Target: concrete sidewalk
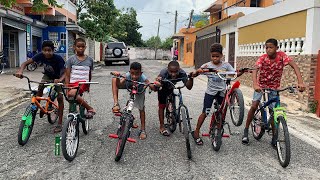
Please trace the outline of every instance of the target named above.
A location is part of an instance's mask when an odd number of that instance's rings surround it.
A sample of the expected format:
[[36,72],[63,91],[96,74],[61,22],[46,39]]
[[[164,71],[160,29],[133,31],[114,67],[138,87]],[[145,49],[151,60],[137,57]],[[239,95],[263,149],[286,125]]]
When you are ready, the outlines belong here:
[[[281,96],[281,102],[283,106],[287,108],[288,124],[290,133],[294,135],[298,138],[302,140],[319,149],[320,149],[320,119],[314,114],[306,112],[301,110],[302,104],[287,97]],[[240,85],[240,88],[243,94],[245,106],[248,111],[251,105],[253,93],[254,92],[253,88],[248,86]],[[195,67],[189,67],[180,62],[179,62],[181,66],[187,73],[195,70]],[[197,79],[201,80],[205,85],[207,82],[207,76],[198,76]],[[158,61],[163,64],[167,64],[171,61]],[[244,126],[246,119],[244,119],[243,126]]]

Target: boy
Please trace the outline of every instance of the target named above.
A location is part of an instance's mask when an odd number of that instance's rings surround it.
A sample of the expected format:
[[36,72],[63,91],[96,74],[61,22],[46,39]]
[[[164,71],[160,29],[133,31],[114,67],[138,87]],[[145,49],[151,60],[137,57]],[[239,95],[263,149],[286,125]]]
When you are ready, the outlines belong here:
[[[124,89],[128,86],[129,86],[129,88],[131,83],[126,81],[126,79],[131,80],[137,81],[140,82],[149,83],[149,81],[142,71],[142,67],[140,63],[136,62],[133,62],[130,66],[130,71],[125,74],[125,79],[113,78],[112,81],[112,90],[114,102],[114,105],[112,109],[113,112],[119,112],[120,108],[118,101],[118,90],[120,89]],[[141,93],[143,94],[137,94],[135,99],[134,106],[135,107],[139,109],[141,124],[141,128],[139,132],[139,138],[142,140],[146,139],[147,135],[146,136],[145,125],[145,104],[144,106],[145,100],[145,93]],[[140,85],[138,91],[141,92],[144,87]],[[150,85],[151,90],[155,90],[155,86],[154,85]],[[116,75],[120,75],[120,73],[118,72],[112,72]]]
[[[160,73],[156,79],[157,81],[161,82],[161,79],[173,79],[184,78],[182,81],[186,86],[188,90],[191,90],[193,86],[193,79],[192,77],[188,79],[188,77],[186,73],[182,68],[181,70],[179,63],[176,61],[171,61],[168,65],[168,67],[164,69],[161,70]],[[164,128],[164,111],[166,107],[166,100],[168,96],[172,93],[173,93],[173,89],[171,85],[166,83],[162,84],[162,89],[158,91],[158,95],[159,107],[158,111],[160,126],[160,133],[164,136],[169,136],[170,134],[168,130]],[[179,81],[175,81],[172,83],[176,83]]]
[[[198,120],[195,131],[192,132],[192,135],[196,144],[199,145],[203,145],[203,140],[199,137],[200,129],[204,121],[207,116],[207,109],[211,109],[214,100],[215,100],[219,103],[217,104],[222,104],[225,94],[224,95],[226,85],[225,82],[216,75],[210,74],[211,75],[207,75],[208,79],[207,89],[205,93],[202,112],[199,117]],[[202,67],[203,68],[213,68],[217,70],[231,71],[235,71],[233,67],[228,63],[226,62],[222,62],[223,52],[222,54],[223,49],[222,45],[218,43],[216,43],[211,45],[210,51],[211,55],[211,61],[202,65],[198,70],[193,73],[194,78],[195,77],[199,75],[199,73],[203,73]],[[243,73],[239,73],[238,76],[239,76]]]
[[[262,97],[262,88],[278,89],[280,86],[280,82],[283,70],[286,65],[290,65],[294,70],[298,80],[298,87],[301,92],[305,90],[305,86],[303,83],[301,74],[299,69],[295,62],[283,52],[277,52],[278,48],[278,43],[276,39],[268,39],[265,44],[266,46],[266,54],[262,55],[258,60],[255,65],[257,70],[254,70],[252,75],[253,79],[253,87],[255,91],[253,96],[252,105],[248,113],[247,119],[242,140],[242,144],[249,145],[248,130],[249,126],[253,118],[254,114],[257,109],[259,104]],[[276,95],[275,93],[271,92],[268,96],[269,99],[275,97]],[[276,144],[276,139],[272,138],[271,144],[274,148]],[[259,76],[257,76],[259,71]],[[273,128],[273,122],[272,125]]]
[[[66,75],[65,79],[66,83],[66,86],[78,86],[78,84],[77,83],[82,81],[89,82],[91,81],[93,68],[93,59],[90,57],[84,54],[84,52],[86,48],[86,44],[85,40],[81,38],[77,38],[74,43],[74,49],[76,53],[76,54],[72,56],[67,60],[66,65]],[[79,90],[78,95],[76,98],[77,102],[87,109],[86,118],[90,119],[96,114],[95,110],[79,95],[86,91],[89,91],[89,85],[87,84],[82,84]],[[77,91],[77,89],[71,89],[68,93],[68,97],[74,97]]]
[[[54,44],[50,41],[44,41],[42,44],[42,52],[39,53],[34,56],[23,63],[22,64],[20,68],[16,73],[16,77],[22,78],[23,71],[27,65],[32,63],[34,62],[39,63],[43,63],[44,65],[44,69],[43,76],[41,82],[50,82],[59,83],[63,81],[65,76],[64,75],[65,68],[64,67],[65,63],[64,59],[60,56],[56,54],[54,54]],[[54,130],[55,133],[60,132],[61,132],[61,128],[63,115],[64,104],[63,99],[62,89],[60,86],[56,86],[55,88],[58,93],[57,99],[58,101],[59,106],[58,113],[59,118],[58,123]],[[43,84],[39,84],[37,95],[38,96],[42,96],[43,94],[44,85]],[[42,116],[41,114],[40,112],[40,116]]]

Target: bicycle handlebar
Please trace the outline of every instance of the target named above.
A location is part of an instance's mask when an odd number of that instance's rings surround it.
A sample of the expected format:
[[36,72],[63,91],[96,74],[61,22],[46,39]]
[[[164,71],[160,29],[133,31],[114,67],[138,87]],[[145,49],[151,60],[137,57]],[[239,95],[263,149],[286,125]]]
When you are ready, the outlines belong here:
[[278,92],[282,92],[288,90],[289,90],[290,93],[294,93],[297,88],[296,86],[289,86],[281,89],[275,90],[277,89],[266,88],[262,88],[262,89],[264,92],[269,91],[274,91],[280,93]]
[[160,81],[162,82],[166,82],[171,83],[169,84],[175,88],[173,89],[181,89],[185,87],[185,83],[183,83],[183,86],[180,86],[176,87],[176,85],[171,81],[178,81],[176,82],[184,80],[187,78],[178,78],[176,79],[164,79]]
[[[204,73],[212,72],[217,75],[218,75],[219,78],[225,81],[232,81],[236,79],[237,77],[237,72],[233,71],[230,71],[218,70],[214,68],[200,68],[205,71],[204,72],[200,74],[206,74]],[[234,75],[231,77],[226,77],[229,75]]]

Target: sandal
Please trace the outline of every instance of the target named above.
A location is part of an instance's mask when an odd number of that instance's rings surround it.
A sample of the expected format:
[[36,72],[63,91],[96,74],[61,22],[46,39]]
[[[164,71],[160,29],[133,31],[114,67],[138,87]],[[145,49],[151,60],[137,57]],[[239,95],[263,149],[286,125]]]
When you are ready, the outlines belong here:
[[146,139],[147,135],[146,136],[146,131],[144,130],[140,130],[139,133],[139,139],[142,140]]
[[87,110],[87,113],[85,115],[86,119],[92,119],[93,117],[96,113],[93,109]]
[[168,130],[166,129],[162,131],[159,132],[164,136],[170,136],[170,134]]
[[120,108],[119,103],[115,103],[112,109],[113,113],[116,113],[120,111]]
[[200,137],[198,138],[195,137],[194,132],[193,130],[191,133],[193,138],[194,138],[195,143],[198,145],[203,145],[203,141]]
[[54,131],[54,133],[58,133],[62,131],[62,125],[61,124],[57,124],[59,125],[55,126]]

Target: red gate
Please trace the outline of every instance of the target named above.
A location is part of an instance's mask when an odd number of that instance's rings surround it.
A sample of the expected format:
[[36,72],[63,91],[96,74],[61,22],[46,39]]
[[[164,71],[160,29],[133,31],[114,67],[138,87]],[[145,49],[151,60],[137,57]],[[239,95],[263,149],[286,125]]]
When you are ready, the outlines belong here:
[[318,103],[318,105],[316,113],[317,116],[320,117],[320,104],[319,106],[320,100],[320,51],[319,49],[317,60],[316,74],[315,87],[315,96],[314,94],[315,98],[314,96],[315,99]]

